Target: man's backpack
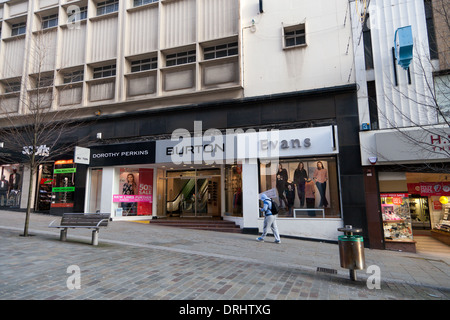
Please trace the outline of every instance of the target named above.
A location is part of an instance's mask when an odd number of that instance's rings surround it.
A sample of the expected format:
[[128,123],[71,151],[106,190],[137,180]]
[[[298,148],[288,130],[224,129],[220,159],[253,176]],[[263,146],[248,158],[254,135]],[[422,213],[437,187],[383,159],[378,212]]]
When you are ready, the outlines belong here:
[[272,206],[271,211],[273,215],[277,215],[279,212],[279,208],[277,203],[272,200],[274,199],[270,199],[271,201]]

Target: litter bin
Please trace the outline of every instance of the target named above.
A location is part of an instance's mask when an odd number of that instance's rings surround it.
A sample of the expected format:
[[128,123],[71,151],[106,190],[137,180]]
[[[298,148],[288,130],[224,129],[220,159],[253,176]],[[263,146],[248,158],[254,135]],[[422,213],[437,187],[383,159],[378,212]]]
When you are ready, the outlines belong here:
[[353,235],[353,232],[361,232],[361,229],[355,229],[350,226],[343,227],[337,230],[342,231],[346,234],[338,237],[338,241],[341,267],[344,268],[349,269],[350,279],[354,281],[356,280],[356,270],[361,270],[365,268],[365,264],[364,247],[363,237],[358,235]]

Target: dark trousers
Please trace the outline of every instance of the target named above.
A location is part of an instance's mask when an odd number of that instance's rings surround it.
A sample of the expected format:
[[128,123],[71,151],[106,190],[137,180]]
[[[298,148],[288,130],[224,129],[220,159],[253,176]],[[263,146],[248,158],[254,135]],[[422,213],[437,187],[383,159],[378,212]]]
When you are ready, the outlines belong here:
[[298,197],[300,201],[300,207],[304,207],[305,201],[305,183],[300,183],[302,184],[297,184],[297,191]]
[[322,183],[318,182],[316,182],[316,185],[320,195],[320,200],[319,207],[323,207],[322,206],[326,207],[328,206],[328,202],[326,198],[325,191],[326,193],[326,182]]

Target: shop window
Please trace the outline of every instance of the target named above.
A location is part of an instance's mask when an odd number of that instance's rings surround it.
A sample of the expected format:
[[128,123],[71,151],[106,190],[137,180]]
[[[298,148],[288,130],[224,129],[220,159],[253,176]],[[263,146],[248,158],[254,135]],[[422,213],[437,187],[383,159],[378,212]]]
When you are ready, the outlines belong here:
[[226,167],[225,172],[225,211],[227,215],[238,216],[242,216],[242,165],[235,164]]
[[407,193],[384,193],[380,194],[381,200],[381,206],[383,223],[384,235],[385,240],[392,241],[412,241],[413,237],[412,230],[410,206],[409,198]]
[[8,165],[0,166],[1,173],[0,180],[0,206],[2,207],[19,208],[20,206],[21,193],[23,172],[23,167],[17,164],[13,165]]
[[260,163],[260,192],[264,193],[275,201],[280,206],[279,218],[340,218],[336,162],[334,158],[316,158],[314,159],[297,159],[281,160],[278,162],[271,162],[268,164]]
[[74,206],[75,181],[76,167],[72,160],[59,160],[54,163],[52,195],[51,208],[70,208]]
[[120,168],[119,183],[119,194],[115,194],[113,197],[113,202],[117,203],[116,216],[131,216],[152,215],[152,211],[153,179],[153,169],[133,168]]

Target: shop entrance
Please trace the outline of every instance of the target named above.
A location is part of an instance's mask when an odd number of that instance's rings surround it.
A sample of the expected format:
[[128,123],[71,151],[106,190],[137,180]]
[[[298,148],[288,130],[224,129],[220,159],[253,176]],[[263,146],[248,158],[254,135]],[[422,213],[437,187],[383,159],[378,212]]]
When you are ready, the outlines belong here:
[[163,179],[165,183],[165,215],[169,217],[220,217],[220,210],[221,206],[220,197],[220,185],[221,177],[219,169],[195,170],[185,171],[167,171],[166,175]]

